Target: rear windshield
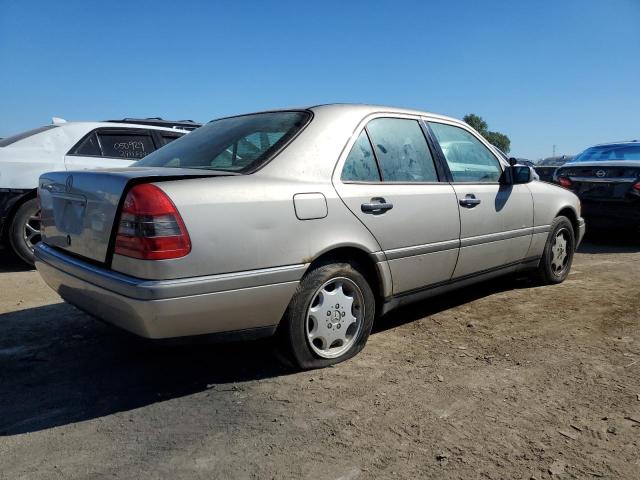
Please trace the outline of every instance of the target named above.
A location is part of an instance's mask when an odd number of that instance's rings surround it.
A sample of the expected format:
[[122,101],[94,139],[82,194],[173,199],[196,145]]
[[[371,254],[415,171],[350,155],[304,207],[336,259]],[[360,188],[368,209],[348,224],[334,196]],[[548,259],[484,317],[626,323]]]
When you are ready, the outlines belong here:
[[593,147],[586,150],[573,160],[573,162],[600,161],[625,160],[640,160],[640,144],[636,145],[614,145]]
[[284,111],[254,114],[228,118],[212,121],[151,154],[134,164],[134,166],[204,169],[239,172],[248,172],[254,170],[267,161],[293,138],[308,123],[311,113],[304,111]]
[[5,147],[19,141],[37,134],[48,130],[57,127],[57,125],[47,125],[42,127],[41,127],[17,134],[0,140],[0,147]]

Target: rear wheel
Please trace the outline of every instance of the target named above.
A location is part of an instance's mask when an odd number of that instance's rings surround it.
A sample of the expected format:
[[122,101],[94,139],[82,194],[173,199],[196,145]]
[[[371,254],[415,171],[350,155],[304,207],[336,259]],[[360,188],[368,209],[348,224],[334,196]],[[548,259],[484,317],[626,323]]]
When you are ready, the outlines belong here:
[[569,219],[563,216],[558,216],[552,224],[551,230],[546,243],[541,261],[536,272],[536,277],[539,282],[543,284],[555,284],[563,282],[568,276],[571,266],[575,249],[575,236],[573,227]]
[[12,220],[9,231],[9,238],[10,244],[13,250],[23,261],[31,266],[34,266],[34,246],[41,240],[40,223],[40,211],[37,199],[32,199],[23,203],[17,210]]
[[304,277],[285,313],[280,333],[288,357],[296,367],[306,369],[319,368],[338,363],[354,356],[364,347],[371,331],[375,314],[375,298],[367,281],[359,271],[348,263],[336,263],[317,267]]

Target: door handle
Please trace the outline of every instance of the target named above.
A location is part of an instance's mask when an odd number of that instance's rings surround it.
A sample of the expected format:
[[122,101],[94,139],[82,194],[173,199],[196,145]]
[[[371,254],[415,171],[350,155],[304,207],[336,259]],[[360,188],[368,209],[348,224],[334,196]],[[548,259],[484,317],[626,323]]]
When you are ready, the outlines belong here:
[[476,206],[481,203],[480,199],[476,198],[474,194],[468,194],[465,196],[466,197],[459,200],[459,204],[464,207],[468,208],[472,208]]
[[361,204],[361,208],[362,212],[376,215],[378,214],[382,214],[389,210],[393,208],[393,204],[388,202],[384,198],[376,197],[372,198],[370,203],[365,203]]

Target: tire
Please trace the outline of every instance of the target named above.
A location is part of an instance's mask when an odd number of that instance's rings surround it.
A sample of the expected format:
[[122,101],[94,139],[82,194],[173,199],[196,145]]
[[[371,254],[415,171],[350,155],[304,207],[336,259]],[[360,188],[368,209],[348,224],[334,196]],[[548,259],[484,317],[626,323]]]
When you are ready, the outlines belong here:
[[303,278],[285,313],[279,329],[281,347],[287,359],[295,367],[302,369],[320,368],[339,363],[353,357],[363,349],[372,329],[376,307],[375,298],[369,283],[356,267],[348,263],[333,263],[318,266],[306,274]]
[[533,277],[540,283],[544,285],[561,283],[566,279],[569,274],[575,250],[575,235],[573,227],[569,219],[563,216],[559,216],[554,219],[543,253],[540,263]]
[[17,256],[31,267],[34,267],[34,254],[33,249],[36,243],[40,241],[41,237],[40,233],[39,206],[36,198],[27,201],[20,205],[12,219],[8,233],[10,245]]

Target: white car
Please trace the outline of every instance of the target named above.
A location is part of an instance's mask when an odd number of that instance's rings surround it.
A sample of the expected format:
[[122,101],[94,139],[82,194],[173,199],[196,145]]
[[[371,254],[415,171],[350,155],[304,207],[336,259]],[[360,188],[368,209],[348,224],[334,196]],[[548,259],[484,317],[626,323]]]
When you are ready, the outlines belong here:
[[171,122],[160,119],[126,119],[119,121],[91,122],[69,122],[54,117],[52,124],[5,138],[0,140],[0,238],[3,244],[10,246],[19,257],[33,266],[33,247],[40,239],[40,224],[36,193],[39,175],[49,171],[89,169],[127,166],[200,125],[190,121]]

